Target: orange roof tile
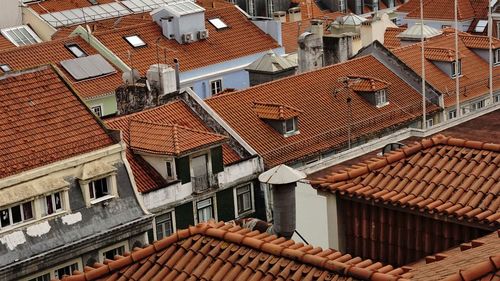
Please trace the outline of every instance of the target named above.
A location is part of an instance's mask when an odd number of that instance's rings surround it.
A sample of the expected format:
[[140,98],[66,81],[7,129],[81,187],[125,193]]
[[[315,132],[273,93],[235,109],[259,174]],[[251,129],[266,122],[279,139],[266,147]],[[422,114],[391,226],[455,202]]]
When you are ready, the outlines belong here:
[[500,167],[500,144],[495,144],[451,138],[438,135],[431,139],[427,139],[386,155],[358,165],[341,173],[334,173],[329,176],[312,181],[312,185],[318,189],[382,202],[408,208],[417,208],[426,213],[437,213],[442,215],[494,225],[500,225]]
[[37,69],[8,74],[0,77],[0,151],[0,179],[8,176],[96,150],[114,144],[112,140],[98,120],[83,103],[72,91],[53,68],[45,66]]
[[96,50],[85,41],[80,36],[68,38],[31,45],[8,49],[0,52],[0,64],[8,64],[12,70],[18,70],[48,63],[56,64],[60,68],[71,85],[83,98],[93,98],[113,93],[118,86],[122,84],[122,73],[118,68],[114,67],[116,72],[108,75],[91,79],[80,81],[75,80],[72,76],[63,69],[60,64],[61,61],[76,58],[66,47],[65,44],[76,44],[88,55],[99,54]]
[[[454,20],[454,0],[444,0],[434,1],[425,1],[423,9],[424,15],[424,19]],[[473,19],[476,15],[475,10],[471,4],[470,0],[458,0],[458,20],[460,21]],[[408,18],[420,18],[420,1],[416,0],[416,7],[405,16]],[[404,8],[399,10],[400,11],[407,10]]]
[[[429,48],[425,48],[425,58],[432,61],[451,62],[455,61],[455,50],[453,49],[448,48],[432,47],[427,47]],[[459,60],[463,57],[459,51]]]
[[[123,139],[128,146],[127,153],[127,158],[131,165],[137,187],[139,192],[146,192],[166,186],[165,180],[139,155],[133,153],[131,146],[131,124],[133,121],[140,120],[156,124],[175,124],[188,130],[200,132],[213,132],[188,106],[184,101],[176,101],[161,106],[124,116],[106,120],[106,124],[109,128],[121,130],[123,135]],[[238,161],[242,159],[234,150],[230,148],[228,144],[223,144],[223,159],[225,166]],[[197,135],[196,139],[200,140]],[[191,140],[187,142],[190,144]],[[182,136],[185,137],[184,133]]]
[[349,87],[354,91],[365,92],[371,92],[378,91],[384,89],[385,89],[391,84],[383,80],[372,77],[367,76],[353,75],[348,75],[349,80],[350,79],[349,83]]
[[[260,85],[244,90],[210,98],[205,101],[252,147],[264,158],[265,165],[269,167],[284,163],[291,163],[321,153],[344,147],[347,141],[347,132],[348,126],[346,98],[350,95],[352,99],[352,128],[354,138],[360,138],[369,134],[373,134],[389,127],[401,125],[416,119],[421,115],[421,95],[372,56],[366,56],[339,64]],[[258,117],[252,105],[255,100],[262,102],[285,104],[303,111],[298,118],[298,128],[301,133],[291,136],[285,137]],[[389,82],[388,90],[389,104],[379,109],[360,96],[351,91],[344,91],[342,83],[331,77],[341,77],[348,75],[360,75],[369,76]],[[436,106],[430,106],[429,111],[436,110]]]
[[[45,1],[36,2],[32,4],[29,4],[29,7],[39,14],[43,14],[51,12],[55,12],[67,10],[72,9],[88,7],[92,6],[91,2],[87,0],[43,0]],[[103,4],[115,2],[115,0],[95,0],[99,4]]]
[[254,111],[256,112],[258,117],[263,119],[278,120],[286,120],[295,117],[299,116],[303,111],[296,108],[292,107],[282,104],[276,103],[262,102],[258,102],[254,101],[253,104]]
[[10,41],[2,35],[0,35],[0,51],[3,50],[11,48],[15,48],[16,46]]
[[397,48],[401,46],[401,42],[399,37],[396,36],[400,34],[400,33],[406,30],[408,28],[396,27],[397,28],[392,27],[388,27],[385,32],[384,35],[384,46],[388,48],[388,49],[392,49]]
[[140,119],[132,119],[130,122],[130,146],[133,150],[156,154],[179,156],[193,151],[194,150],[222,143],[227,139],[225,136],[209,132],[205,130],[197,130],[175,124],[158,123]]
[[[467,47],[473,49],[489,49],[489,37],[485,36],[472,35],[464,34],[460,34],[460,38],[465,45]],[[500,39],[496,38],[492,38],[492,49],[495,49],[500,48]]]
[[411,269],[406,275],[411,276],[411,281],[435,281],[442,280],[451,281],[474,280],[497,280],[500,276],[500,230],[467,243],[463,243],[459,247],[453,248],[442,253],[436,254],[416,263],[408,265]]
[[354,281],[365,280],[408,281],[397,275],[405,271],[401,269],[395,270],[391,266],[387,266],[357,257],[342,254],[332,249],[325,250],[257,231],[252,231],[233,224],[217,223],[210,222],[190,227],[145,247],[122,256],[116,256],[114,260],[107,260],[102,264],[95,263],[93,268],[89,268],[84,272],[76,272],[71,276],[64,277],[61,281],[128,280],[247,280],[321,280]]
[[[125,62],[138,69],[141,73],[145,73],[150,66],[157,63],[157,57],[156,42],[159,37],[160,53],[170,59],[179,58],[181,71],[191,70],[265,51],[279,47],[276,41],[262,31],[252,23],[234,6],[223,6],[223,7],[207,10],[205,14],[206,22],[206,27],[209,33],[208,39],[186,44],[180,44],[175,40],[166,39],[162,34],[161,27],[152,21],[147,23],[106,31],[93,33],[102,43]],[[147,47],[132,48],[123,37],[128,35],[137,35],[146,43]],[[219,18],[230,27],[218,30],[207,20],[212,18]],[[128,54],[132,50],[133,61],[131,64]]]
[[[463,40],[464,36],[461,35],[459,42],[459,53],[463,56],[461,61],[460,92],[460,100],[464,101],[476,98],[489,93],[488,84],[488,62],[483,59],[466,46]],[[448,74],[439,69],[432,61],[426,59],[425,64],[427,82],[440,91],[444,96],[445,107],[453,106],[456,102],[455,87],[455,80],[451,78]],[[420,75],[422,67],[420,58],[421,50],[420,43],[410,45],[391,50],[400,60]],[[454,34],[446,31],[441,35],[428,39],[425,44],[426,48],[445,48],[454,50]],[[500,80],[494,79],[493,83],[494,89],[500,88]],[[496,67],[493,70],[494,77],[500,75],[500,68]]]

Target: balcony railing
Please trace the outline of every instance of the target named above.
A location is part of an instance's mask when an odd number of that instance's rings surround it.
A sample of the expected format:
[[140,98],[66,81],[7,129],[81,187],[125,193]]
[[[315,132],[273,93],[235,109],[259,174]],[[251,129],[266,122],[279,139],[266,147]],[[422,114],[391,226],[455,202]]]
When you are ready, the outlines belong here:
[[213,175],[209,175],[207,174],[205,175],[198,176],[194,177],[191,177],[191,182],[193,186],[193,192],[196,193],[201,193],[206,191],[212,188],[217,188],[218,186],[218,180],[217,176]]

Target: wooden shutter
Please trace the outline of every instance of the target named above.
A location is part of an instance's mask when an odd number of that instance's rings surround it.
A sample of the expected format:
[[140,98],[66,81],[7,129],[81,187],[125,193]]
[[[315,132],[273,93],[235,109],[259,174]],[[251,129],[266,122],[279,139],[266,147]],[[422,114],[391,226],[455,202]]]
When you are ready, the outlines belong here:
[[188,155],[184,157],[175,159],[175,165],[177,177],[181,182],[182,184],[187,183],[191,181],[190,170],[189,159]]
[[217,146],[219,147],[212,148],[211,151],[212,172],[214,174],[224,171],[223,157],[222,150],[222,146]]
[[235,210],[234,201],[233,188],[230,188],[217,192],[216,196],[217,198],[217,206],[218,220],[227,221],[233,220],[235,217]]
[[175,208],[175,212],[176,224],[177,230],[185,229],[189,227],[190,225],[194,225],[193,204],[192,202],[189,202],[182,205],[180,205]]

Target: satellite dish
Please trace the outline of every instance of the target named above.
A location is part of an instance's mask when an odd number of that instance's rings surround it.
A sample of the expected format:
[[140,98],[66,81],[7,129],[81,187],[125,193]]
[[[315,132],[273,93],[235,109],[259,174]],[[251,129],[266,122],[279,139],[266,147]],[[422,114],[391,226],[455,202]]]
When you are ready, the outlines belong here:
[[132,84],[136,82],[140,77],[139,71],[136,69],[132,69],[129,71],[127,71],[122,74],[122,79],[125,84]]

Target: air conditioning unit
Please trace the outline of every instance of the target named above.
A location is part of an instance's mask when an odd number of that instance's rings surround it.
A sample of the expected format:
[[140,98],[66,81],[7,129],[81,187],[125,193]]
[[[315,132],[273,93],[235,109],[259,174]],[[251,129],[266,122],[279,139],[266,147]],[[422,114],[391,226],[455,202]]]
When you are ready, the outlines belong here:
[[208,37],[208,30],[202,30],[198,32],[198,39],[200,40],[207,39]]
[[188,43],[193,41],[193,35],[190,33],[185,33],[187,34],[182,34],[182,43]]

